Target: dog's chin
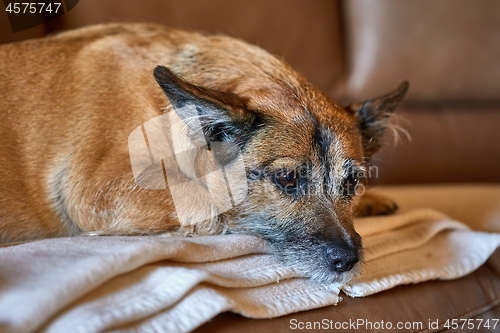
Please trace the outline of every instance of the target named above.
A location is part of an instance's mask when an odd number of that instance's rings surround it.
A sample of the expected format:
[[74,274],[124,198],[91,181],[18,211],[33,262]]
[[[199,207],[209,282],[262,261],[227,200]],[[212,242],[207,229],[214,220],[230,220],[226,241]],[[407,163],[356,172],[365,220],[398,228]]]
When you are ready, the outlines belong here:
[[307,277],[316,282],[323,283],[334,283],[342,285],[346,284],[350,281],[359,277],[361,273],[361,264],[358,264],[350,270],[346,272],[334,272],[326,267],[312,267],[308,269],[303,267],[294,267],[299,273],[305,277]]
[[347,284],[350,281],[359,277],[361,270],[361,264],[358,264],[350,270],[346,272],[334,272],[326,268],[318,268],[310,270],[303,273],[312,280],[319,283],[333,283],[343,285]]

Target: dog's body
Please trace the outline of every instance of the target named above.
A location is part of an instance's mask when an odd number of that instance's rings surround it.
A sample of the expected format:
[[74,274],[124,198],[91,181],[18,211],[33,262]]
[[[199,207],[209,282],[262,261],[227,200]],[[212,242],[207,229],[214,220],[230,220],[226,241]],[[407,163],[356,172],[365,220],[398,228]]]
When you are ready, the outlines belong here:
[[[116,24],[85,28],[42,39],[0,46],[0,109],[2,116],[0,128],[0,242],[91,233],[114,234],[148,234],[169,231],[185,234],[212,234],[224,231],[254,234],[269,240],[285,262],[320,280],[338,279],[354,266],[361,256],[361,241],[352,224],[354,212],[391,213],[395,208],[391,201],[370,197],[371,205],[363,205],[363,199],[353,195],[360,174],[366,171],[366,159],[379,148],[381,136],[390,114],[404,94],[406,86],[380,99],[344,108],[330,100],[284,63],[259,48],[228,37],[206,36],[146,24],[124,25]],[[173,202],[171,189],[155,190],[137,184],[142,180],[163,181],[169,169],[168,185],[174,177],[191,180],[213,169],[215,159],[201,153],[216,142],[231,143],[222,159],[232,160],[242,152],[247,178],[248,195],[230,210],[222,211],[217,199],[207,200],[207,192],[196,182],[184,182],[185,202]],[[155,161],[162,166],[137,177],[131,167],[131,133],[150,120],[165,114],[179,114],[165,130],[177,141],[164,147],[173,157]],[[199,121],[207,146],[193,144],[196,129],[191,127],[193,116]],[[178,217],[182,214],[200,222],[188,225]],[[185,106],[194,105],[197,115],[182,113]],[[179,147],[191,150],[189,155],[175,155]]]

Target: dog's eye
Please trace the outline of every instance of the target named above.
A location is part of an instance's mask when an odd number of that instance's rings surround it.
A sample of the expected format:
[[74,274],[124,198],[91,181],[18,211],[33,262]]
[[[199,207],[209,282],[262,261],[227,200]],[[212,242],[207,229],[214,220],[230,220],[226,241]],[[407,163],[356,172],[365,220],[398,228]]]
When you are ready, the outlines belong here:
[[352,173],[350,173],[344,181],[343,188],[343,195],[347,197],[351,197],[355,195],[360,180],[359,179],[356,174]]
[[285,191],[289,190],[293,190],[297,187],[298,183],[298,178],[296,172],[294,171],[286,172],[288,171],[284,171],[282,172],[278,172],[275,176],[275,182],[281,189]]

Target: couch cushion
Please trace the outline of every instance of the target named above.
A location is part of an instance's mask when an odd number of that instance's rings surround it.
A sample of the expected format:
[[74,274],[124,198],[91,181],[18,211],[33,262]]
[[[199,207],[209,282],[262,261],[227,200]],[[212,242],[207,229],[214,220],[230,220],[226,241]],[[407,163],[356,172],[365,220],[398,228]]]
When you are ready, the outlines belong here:
[[395,144],[389,130],[387,134],[384,148],[373,157],[372,164],[378,168],[378,179],[372,172],[372,183],[384,184],[479,182],[500,182],[500,157],[498,145],[499,139],[498,123],[500,125],[500,104],[494,105],[462,105],[436,104],[397,108],[396,114],[402,117],[398,124],[409,132],[411,140],[402,135],[399,143]]
[[367,98],[395,87],[401,80],[407,79],[411,82],[408,99],[427,100],[444,100],[499,99],[500,73],[500,46],[498,34],[500,27],[500,2],[493,0],[451,0],[431,1],[409,0],[404,1],[392,0],[350,0],[344,2],[345,8],[349,74],[347,84],[347,94],[361,98]]

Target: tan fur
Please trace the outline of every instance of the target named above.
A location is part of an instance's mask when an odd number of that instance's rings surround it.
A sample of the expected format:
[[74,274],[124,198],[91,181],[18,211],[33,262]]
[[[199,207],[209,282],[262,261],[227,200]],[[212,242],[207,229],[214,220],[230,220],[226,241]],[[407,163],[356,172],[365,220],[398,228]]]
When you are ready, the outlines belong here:
[[[345,109],[312,86],[286,64],[259,48],[225,36],[206,36],[148,24],[114,24],[89,27],[45,38],[0,46],[0,109],[2,113],[0,124],[0,215],[0,241],[16,241],[29,239],[86,234],[145,234],[173,231],[178,233],[211,234],[229,229],[238,232],[259,234],[256,222],[244,222],[246,216],[260,211],[277,212],[276,232],[286,229],[291,217],[305,222],[304,229],[314,234],[326,228],[321,219],[337,226],[334,233],[350,244],[361,244],[352,225],[353,211],[367,213],[367,208],[357,208],[359,197],[351,202],[341,199],[338,191],[340,178],[346,177],[344,161],[359,161],[358,170],[364,168],[363,161],[376,148],[364,151],[359,118],[364,115],[360,105]],[[149,120],[166,113],[174,115],[172,106],[153,76],[153,70],[159,65],[166,66],[183,79],[171,79],[180,87],[194,96],[229,110],[232,118],[243,123],[253,121],[256,114],[268,123],[252,135],[245,148],[245,165],[248,171],[266,164],[273,170],[298,168],[303,162],[311,163],[313,175],[327,174],[332,187],[325,189],[322,179],[318,184],[311,182],[310,187],[322,193],[322,199],[309,203],[294,201],[280,194],[269,180],[251,185],[249,198],[237,209],[193,225],[181,225],[177,217],[176,207],[195,217],[203,211],[219,212],[224,198],[215,198],[213,205],[201,204],[206,193],[190,183],[183,189],[189,199],[180,206],[174,207],[169,190],[146,190],[137,185],[132,172],[127,141],[130,133]],[[214,160],[199,151],[164,161],[163,170],[175,170],[175,177],[191,179],[213,167]],[[176,145],[165,147],[173,154],[193,147],[187,136],[185,120],[173,117],[164,132],[176,139]],[[329,152],[330,170],[312,142],[319,128],[332,137],[323,143]],[[385,201],[381,203],[370,197],[371,206],[382,206],[386,209],[373,208],[372,213],[387,213],[393,210]],[[222,190],[223,185],[207,176],[206,180]],[[143,177],[159,177],[163,175],[151,174]]]

